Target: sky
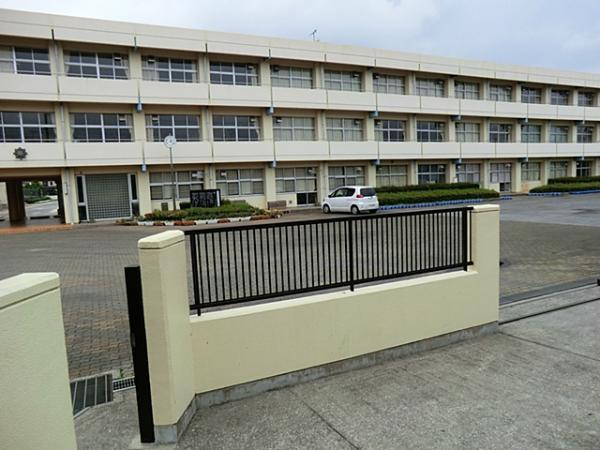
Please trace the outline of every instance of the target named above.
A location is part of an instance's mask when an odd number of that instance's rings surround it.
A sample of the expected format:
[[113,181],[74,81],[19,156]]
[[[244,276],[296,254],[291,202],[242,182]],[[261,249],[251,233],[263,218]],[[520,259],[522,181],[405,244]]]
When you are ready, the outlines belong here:
[[275,0],[79,0],[0,0],[0,7],[88,17],[235,32],[296,39],[312,39],[310,34],[315,28],[320,41],[486,61],[592,72],[600,72],[600,1],[594,0]]

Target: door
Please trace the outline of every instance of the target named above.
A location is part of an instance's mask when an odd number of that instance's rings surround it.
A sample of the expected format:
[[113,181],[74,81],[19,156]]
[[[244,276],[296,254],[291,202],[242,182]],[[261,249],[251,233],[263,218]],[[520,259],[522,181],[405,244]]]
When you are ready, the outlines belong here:
[[131,195],[128,174],[125,173],[121,174],[101,174],[85,175],[88,217],[90,220],[99,219],[107,219],[126,218],[132,216],[131,199]]

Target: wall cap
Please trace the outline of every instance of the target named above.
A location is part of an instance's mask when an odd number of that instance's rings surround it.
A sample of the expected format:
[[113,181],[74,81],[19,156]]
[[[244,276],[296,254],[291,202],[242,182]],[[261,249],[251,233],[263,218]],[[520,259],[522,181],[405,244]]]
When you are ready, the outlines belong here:
[[489,212],[494,211],[498,211],[500,210],[500,206],[495,204],[486,204],[482,205],[474,205],[473,208],[473,213]]
[[170,230],[153,235],[143,238],[138,241],[138,249],[162,249],[171,246],[184,240],[184,233],[180,230]]
[[0,281],[0,309],[2,309],[52,290],[59,288],[60,282],[58,273],[26,273],[8,278]]

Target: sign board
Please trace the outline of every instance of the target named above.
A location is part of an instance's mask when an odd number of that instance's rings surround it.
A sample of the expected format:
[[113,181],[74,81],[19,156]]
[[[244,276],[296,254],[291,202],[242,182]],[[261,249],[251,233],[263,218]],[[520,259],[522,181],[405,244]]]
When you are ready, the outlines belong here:
[[191,207],[196,208],[194,207],[204,208],[217,207],[221,205],[221,200],[220,189],[208,189],[204,190],[194,190],[190,191],[190,201]]

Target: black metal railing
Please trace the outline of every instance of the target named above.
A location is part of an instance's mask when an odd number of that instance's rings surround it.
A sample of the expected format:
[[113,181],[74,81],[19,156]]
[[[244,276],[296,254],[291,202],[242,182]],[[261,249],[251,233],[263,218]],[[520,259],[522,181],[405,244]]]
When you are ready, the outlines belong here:
[[189,308],[199,314],[202,308],[232,304],[348,286],[352,289],[357,284],[446,270],[459,269],[466,270],[470,264],[470,207],[456,208],[303,221],[257,224],[186,231],[190,245],[193,301]]

